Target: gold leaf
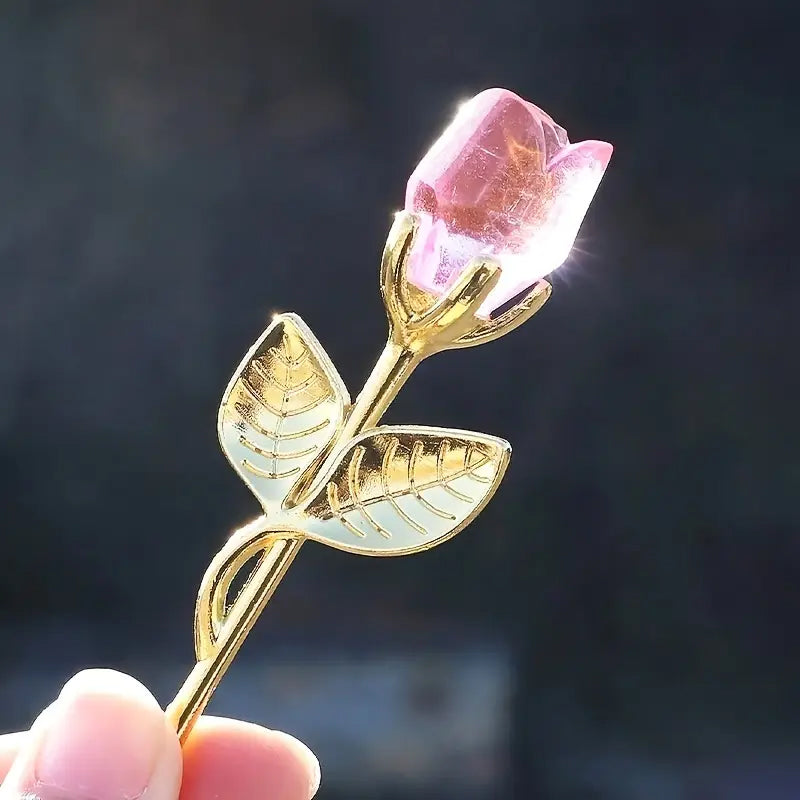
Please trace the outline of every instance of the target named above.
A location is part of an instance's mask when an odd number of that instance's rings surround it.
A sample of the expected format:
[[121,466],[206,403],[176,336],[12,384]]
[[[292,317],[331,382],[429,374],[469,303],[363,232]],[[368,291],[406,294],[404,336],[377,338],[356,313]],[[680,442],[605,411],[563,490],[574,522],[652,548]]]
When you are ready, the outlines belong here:
[[510,457],[510,446],[504,440],[472,432],[412,426],[385,426],[363,433],[339,449],[329,475],[314,487],[311,500],[304,506],[308,518],[303,528],[311,537],[340,549],[372,555],[397,555],[427,549],[454,535],[474,519],[491,497],[502,479]]
[[277,317],[251,349],[238,368],[225,393],[219,410],[218,429],[221,446],[234,468],[268,511],[278,511],[303,472],[325,452],[342,424],[345,408],[350,402],[346,389],[335,368],[319,343],[300,318],[292,314],[285,314]]

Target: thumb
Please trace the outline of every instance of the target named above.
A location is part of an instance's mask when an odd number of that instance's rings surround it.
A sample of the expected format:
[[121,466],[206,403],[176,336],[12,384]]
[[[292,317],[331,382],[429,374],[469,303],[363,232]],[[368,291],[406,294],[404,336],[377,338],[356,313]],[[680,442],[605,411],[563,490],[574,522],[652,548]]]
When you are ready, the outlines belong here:
[[42,713],[26,737],[0,789],[0,800],[18,800],[32,798],[40,800],[138,800],[146,791],[148,800],[176,800],[180,789],[182,760],[177,736],[169,726],[157,702],[145,687],[128,675],[104,670],[91,670],[80,673],[68,682],[55,702]]

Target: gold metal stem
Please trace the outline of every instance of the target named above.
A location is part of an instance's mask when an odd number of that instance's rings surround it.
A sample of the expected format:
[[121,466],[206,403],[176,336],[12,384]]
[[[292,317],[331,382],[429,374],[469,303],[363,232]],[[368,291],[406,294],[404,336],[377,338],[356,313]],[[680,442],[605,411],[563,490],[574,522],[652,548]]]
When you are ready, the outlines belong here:
[[300,549],[303,538],[292,537],[277,539],[265,550],[261,560],[230,610],[218,638],[214,655],[198,662],[167,709],[167,717],[176,729],[182,744],[186,741],[194,725],[212,696],[213,692],[257,619]]
[[421,355],[389,339],[381,355],[351,409],[340,436],[340,441],[347,441],[364,430],[375,426],[416,367],[422,359]]

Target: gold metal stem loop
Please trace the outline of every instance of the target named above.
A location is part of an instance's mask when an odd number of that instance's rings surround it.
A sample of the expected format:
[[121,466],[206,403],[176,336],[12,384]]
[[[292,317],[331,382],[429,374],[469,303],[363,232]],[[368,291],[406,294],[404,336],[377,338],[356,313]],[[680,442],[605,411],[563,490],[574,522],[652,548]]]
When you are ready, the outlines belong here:
[[[279,529],[262,530],[249,536],[234,536],[213,561],[206,574],[198,599],[196,619],[196,645],[198,653],[198,662],[167,709],[167,715],[177,731],[182,743],[186,740],[194,724],[201,714],[230,663],[302,545],[304,538],[295,531]],[[249,561],[260,549],[264,553],[227,614],[219,611],[219,596],[226,594],[235,573],[232,569]],[[219,616],[215,624],[212,616]]]

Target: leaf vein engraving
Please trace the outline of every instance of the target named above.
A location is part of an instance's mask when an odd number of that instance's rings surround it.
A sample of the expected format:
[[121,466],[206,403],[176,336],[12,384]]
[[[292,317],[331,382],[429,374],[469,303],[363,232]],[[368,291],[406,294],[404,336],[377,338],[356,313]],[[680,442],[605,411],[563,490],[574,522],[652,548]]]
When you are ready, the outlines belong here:
[[[472,471],[483,466],[488,462],[495,463],[496,459],[484,453],[481,461],[477,464],[462,468],[447,476],[444,475],[444,462],[449,444],[445,439],[440,447],[437,459],[436,478],[420,483],[414,482],[413,488],[409,479],[409,486],[391,491],[387,494],[382,493],[376,497],[364,498],[357,495],[357,503],[353,497],[352,487],[350,491],[351,497],[340,506],[342,513],[346,513],[354,509],[364,509],[371,505],[391,499],[412,495],[430,509],[436,508],[423,497],[422,493],[432,488],[441,487],[461,501],[467,503],[474,504],[476,500],[448,485],[453,481],[465,476],[469,476]],[[420,456],[415,453],[421,453],[424,445],[421,441],[417,440],[412,448],[411,458],[409,464],[412,474],[416,471],[416,463],[411,467],[411,459],[416,462]],[[458,518],[448,513],[446,518],[452,521]],[[352,470],[353,461],[351,459],[348,470]],[[437,509],[440,516],[445,513],[441,509]]]
[[[455,498],[468,503],[474,503],[474,499],[469,496],[455,489],[446,482],[443,477],[443,471],[446,455],[449,448],[449,440],[445,439],[441,442],[437,458],[437,476],[438,482],[441,487]],[[468,473],[466,468],[461,471],[458,477]],[[455,475],[449,479],[455,481]]]
[[273,405],[266,401],[249,381],[243,378],[241,383],[253,399],[275,415],[281,418],[285,418],[295,416],[306,413],[326,401],[332,399],[332,395],[328,393],[321,395],[314,400],[309,402],[305,406],[286,410],[282,408],[275,408]]
[[[286,409],[287,397],[284,391],[281,396],[281,411],[280,416],[276,423],[276,435],[272,450],[272,473],[278,473],[278,469],[277,465],[278,461],[277,455],[280,445],[280,435],[283,424],[286,418]],[[288,356],[290,345],[289,339],[285,329],[284,330],[281,337],[281,343]],[[289,365],[285,365],[284,383],[288,383],[292,369]]]
[[[309,455],[319,448],[316,444],[301,450],[290,451],[286,452],[278,452],[274,449],[270,450],[265,450],[259,447],[249,440],[243,435],[239,435],[239,442],[253,452],[259,455],[267,458],[271,458],[273,462],[277,459],[294,459],[303,457]],[[272,444],[277,446],[277,441]]]
[[295,369],[303,365],[310,355],[307,349],[299,356],[295,358],[285,355],[278,350],[276,350],[270,354],[276,360],[288,368]]
[[354,449],[348,468],[348,488],[354,508],[360,513],[367,523],[375,529],[384,539],[391,539],[391,533],[381,526],[369,513],[366,509],[365,504],[362,500],[359,493],[359,476],[361,464],[366,450],[363,446],[359,446]]
[[[329,358],[314,336],[299,319],[290,315],[277,315],[240,364],[223,397],[218,416],[217,426],[220,444],[234,467],[268,512],[293,505],[291,492],[300,493],[308,484],[296,484],[310,469],[315,457],[328,448],[336,433],[349,400],[347,391]],[[359,517],[349,513],[362,528]],[[341,485],[340,490],[344,498],[345,488]]]
[[470,443],[465,451],[464,464],[464,468],[468,477],[480,483],[491,483],[491,479],[477,474],[477,470],[486,464],[489,459],[485,454],[478,450],[483,458],[476,464],[472,464],[471,460],[476,448],[474,444]]
[[[409,456],[408,467],[408,480],[410,488],[415,498],[422,506],[441,518],[453,521],[457,518],[455,516],[439,508],[422,496],[421,490],[416,483],[416,471],[418,460],[424,449],[424,445],[420,440],[415,441]],[[437,472],[437,483],[439,480],[439,476]]]
[[[288,379],[288,374],[283,383],[274,377],[269,375],[261,360],[257,360],[252,363],[252,367],[262,380],[272,388],[280,389],[288,398],[304,391],[310,387],[322,377],[319,372],[315,372],[299,383],[293,385]],[[291,369],[287,365],[286,369],[287,373]],[[280,363],[285,365],[285,361]]]
[[246,459],[241,460],[242,467],[258,477],[273,479],[282,479],[294,476],[300,472],[300,468],[296,467],[281,473],[282,472],[269,472],[258,467]]
[[367,534],[363,532],[344,517],[338,497],[338,486],[333,482],[329,482],[327,486],[327,493],[328,503],[334,514],[341,524],[352,534],[360,538],[366,538]]
[[[397,502],[391,491],[388,482],[388,473],[392,462],[394,458],[400,441],[397,437],[393,437],[390,444],[387,448],[382,461],[381,474],[381,485],[385,496],[398,516],[421,535],[426,535],[426,529],[407,514]],[[409,482],[411,479],[411,475],[409,471]]]
[[[235,403],[235,409],[238,414],[246,424],[253,428],[255,431],[268,438],[275,438],[278,432],[270,430],[260,425],[255,421],[251,419],[243,403]],[[308,428],[294,432],[281,434],[281,440],[287,440],[298,439],[324,430],[331,422],[330,418],[326,418],[321,422]]]

